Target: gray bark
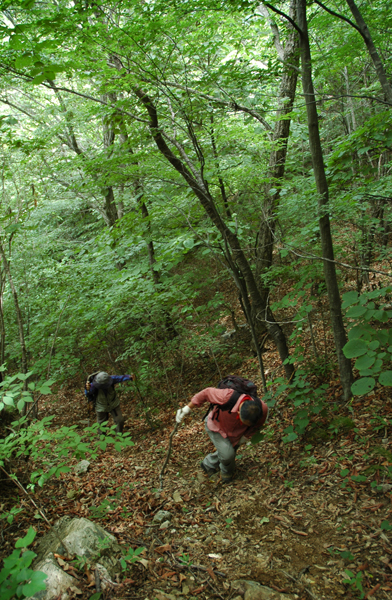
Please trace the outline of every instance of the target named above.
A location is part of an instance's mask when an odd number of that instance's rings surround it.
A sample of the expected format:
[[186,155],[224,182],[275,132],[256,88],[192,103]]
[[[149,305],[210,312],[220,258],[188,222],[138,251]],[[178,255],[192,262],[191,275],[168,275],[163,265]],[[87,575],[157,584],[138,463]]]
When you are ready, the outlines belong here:
[[359,31],[363,38],[373,63],[379,80],[385,95],[386,100],[392,105],[392,87],[389,81],[382,61],[379,55],[367,25],[360,11],[353,0],[346,0],[347,3],[356,21]]
[[319,223],[325,279],[326,283],[332,327],[342,387],[345,401],[351,397],[351,387],[353,380],[351,361],[344,356],[343,347],[347,341],[342,317],[340,297],[335,267],[333,245],[330,224],[328,202],[329,204],[329,191],[325,171],[319,130],[317,108],[312,78],[311,59],[306,12],[306,0],[298,0],[298,24],[302,32],[300,37],[301,51],[302,82],[306,105],[310,148],[314,173],[318,195]]
[[[165,158],[184,179],[200,202],[209,217],[220,233],[231,252],[231,258],[243,277],[252,303],[252,311],[254,315],[265,315],[266,309],[265,303],[259,292],[254,275],[236,234],[230,230],[222,219],[213,198],[200,177],[196,178],[188,169],[184,162],[169,148],[159,127],[157,111],[153,101],[141,88],[134,88],[134,92],[146,109],[150,120],[150,131],[158,149]],[[278,349],[287,376],[291,377],[293,370],[293,365],[284,363],[289,356],[285,337],[279,326],[273,322],[272,312],[267,308],[267,320],[266,325]]]

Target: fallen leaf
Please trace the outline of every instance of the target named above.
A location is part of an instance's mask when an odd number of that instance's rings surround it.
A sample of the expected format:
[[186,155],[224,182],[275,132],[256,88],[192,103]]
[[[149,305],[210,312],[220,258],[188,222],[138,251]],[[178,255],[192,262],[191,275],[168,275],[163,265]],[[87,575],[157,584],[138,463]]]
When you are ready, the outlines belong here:
[[166,579],[170,577],[171,577],[177,573],[174,571],[166,571],[162,574],[161,578],[164,579]]
[[155,548],[155,552],[162,554],[165,552],[171,552],[172,550],[171,545],[168,543],[164,544],[166,545],[159,546]]

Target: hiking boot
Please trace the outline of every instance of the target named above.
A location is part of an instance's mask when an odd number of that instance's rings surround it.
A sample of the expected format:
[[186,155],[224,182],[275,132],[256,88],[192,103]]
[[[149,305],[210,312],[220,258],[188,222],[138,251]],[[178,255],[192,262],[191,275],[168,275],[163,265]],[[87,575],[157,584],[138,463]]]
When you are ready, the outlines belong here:
[[205,466],[203,462],[203,460],[200,464],[200,466],[204,472],[204,473],[210,477],[218,472],[218,469],[213,469]]
[[221,475],[221,480],[222,484],[228,484],[232,482],[233,480],[233,475]]

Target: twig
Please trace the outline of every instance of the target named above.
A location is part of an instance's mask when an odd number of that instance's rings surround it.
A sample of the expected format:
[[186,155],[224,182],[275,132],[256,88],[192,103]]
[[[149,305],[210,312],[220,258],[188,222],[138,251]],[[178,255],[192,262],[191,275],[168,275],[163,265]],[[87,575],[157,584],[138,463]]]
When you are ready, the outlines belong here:
[[28,417],[30,413],[34,410],[35,406],[39,403],[38,402],[42,396],[42,394],[40,394],[28,411],[25,416]]
[[164,472],[170,458],[172,447],[172,441],[173,437],[176,432],[178,427],[178,423],[176,422],[175,426],[170,436],[169,441],[169,445],[167,453],[166,458],[161,471],[159,475],[160,486],[160,490],[164,489],[163,488],[163,478]]
[[223,379],[219,366],[214,353],[212,347],[210,347],[210,351],[214,360],[215,363],[218,371],[219,373],[220,379]]
[[[286,577],[290,579],[296,583],[299,583],[298,579],[294,577],[285,571],[284,570],[280,570]],[[317,597],[306,587],[303,588],[310,596],[312,599],[317,600]]]
[[16,475],[11,476],[0,464],[0,469],[6,474],[9,479],[15,483],[20,490],[25,494],[36,509],[45,521],[53,531],[60,543],[65,549],[69,558],[71,554],[67,547],[65,543],[60,537],[55,529],[54,529],[44,513],[37,505],[30,495],[20,482],[16,476]]

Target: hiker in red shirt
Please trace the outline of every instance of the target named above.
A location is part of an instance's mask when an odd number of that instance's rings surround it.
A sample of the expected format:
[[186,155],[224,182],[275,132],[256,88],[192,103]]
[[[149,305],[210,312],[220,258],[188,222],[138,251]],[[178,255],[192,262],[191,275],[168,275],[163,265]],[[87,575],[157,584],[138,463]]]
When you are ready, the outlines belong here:
[[[185,415],[189,414],[194,408],[199,407],[207,401],[211,403],[213,407],[205,419],[205,429],[217,451],[207,455],[201,463],[201,468],[209,477],[220,470],[222,483],[228,483],[232,481],[235,465],[235,456],[237,447],[250,439],[261,427],[267,420],[268,408],[265,403],[246,394],[233,393],[233,389],[221,389],[210,387],[204,389],[195,395],[188,404],[177,411],[176,422],[180,423]],[[235,401],[234,406],[221,408],[228,403],[233,396]]]

